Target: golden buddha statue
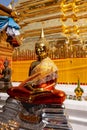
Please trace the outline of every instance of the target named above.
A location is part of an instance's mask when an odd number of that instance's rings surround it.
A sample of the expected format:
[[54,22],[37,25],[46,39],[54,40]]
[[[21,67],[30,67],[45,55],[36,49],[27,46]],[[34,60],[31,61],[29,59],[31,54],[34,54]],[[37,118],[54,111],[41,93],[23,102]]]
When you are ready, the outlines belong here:
[[43,29],[42,32],[41,38],[35,45],[35,49],[37,57],[37,61],[34,61],[31,65],[29,73],[29,78],[23,82],[17,87],[13,87],[9,89],[7,91],[10,96],[11,97],[21,101],[21,102],[25,102],[31,104],[43,104],[58,103],[62,104],[66,97],[66,95],[63,91],[55,89],[55,85],[57,84],[57,80],[58,74],[57,76],[58,70],[56,66],[52,60],[47,56],[47,50],[48,52],[47,44],[48,44],[45,38],[44,39]]

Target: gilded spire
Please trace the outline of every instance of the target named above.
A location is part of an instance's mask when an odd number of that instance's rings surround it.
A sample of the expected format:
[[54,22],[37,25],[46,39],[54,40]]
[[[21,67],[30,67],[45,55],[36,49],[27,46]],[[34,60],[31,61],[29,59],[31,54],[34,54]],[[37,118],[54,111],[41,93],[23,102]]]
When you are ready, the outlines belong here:
[[11,0],[10,4],[7,6],[11,9],[13,9],[13,5],[15,1],[13,0]]

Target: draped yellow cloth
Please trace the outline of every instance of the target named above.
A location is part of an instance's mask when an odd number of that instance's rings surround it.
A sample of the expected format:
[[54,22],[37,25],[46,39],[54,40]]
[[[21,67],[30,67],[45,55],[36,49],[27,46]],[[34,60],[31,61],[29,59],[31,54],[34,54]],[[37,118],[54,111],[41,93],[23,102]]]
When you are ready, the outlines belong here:
[[34,81],[35,85],[39,85],[43,83],[46,83],[52,80],[56,81],[55,78],[56,80],[58,76],[57,71],[58,73],[58,68],[57,67],[52,60],[48,57],[44,59],[43,59],[40,64],[39,64],[32,70],[31,75],[35,75],[39,73],[38,77],[37,75],[35,79],[34,77],[33,83]]

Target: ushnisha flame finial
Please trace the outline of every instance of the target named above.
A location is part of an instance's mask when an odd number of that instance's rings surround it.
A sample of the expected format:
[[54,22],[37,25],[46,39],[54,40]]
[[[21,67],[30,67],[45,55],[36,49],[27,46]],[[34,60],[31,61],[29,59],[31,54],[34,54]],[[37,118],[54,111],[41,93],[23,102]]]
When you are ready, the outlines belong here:
[[42,26],[41,38],[44,38],[44,31]]
[[48,48],[48,42],[45,37],[44,35],[44,31],[42,26],[41,33],[41,35],[39,39],[35,44],[35,48],[37,46],[38,47],[43,46],[41,47],[45,46],[45,48]]

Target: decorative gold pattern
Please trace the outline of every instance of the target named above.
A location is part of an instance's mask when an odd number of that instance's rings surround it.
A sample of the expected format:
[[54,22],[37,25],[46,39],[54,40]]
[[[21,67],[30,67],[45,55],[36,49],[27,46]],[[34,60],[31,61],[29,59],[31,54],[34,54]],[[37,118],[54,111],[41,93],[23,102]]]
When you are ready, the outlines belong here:
[[0,126],[1,126],[0,130],[18,130],[19,126],[20,126],[19,123],[13,120],[7,120],[9,121],[5,123],[0,121]]
[[20,119],[29,123],[35,123],[35,124],[40,122],[41,118],[40,116],[36,115],[30,115],[32,114],[28,115],[25,115],[22,113],[19,114]]

